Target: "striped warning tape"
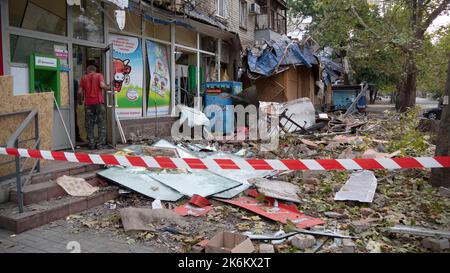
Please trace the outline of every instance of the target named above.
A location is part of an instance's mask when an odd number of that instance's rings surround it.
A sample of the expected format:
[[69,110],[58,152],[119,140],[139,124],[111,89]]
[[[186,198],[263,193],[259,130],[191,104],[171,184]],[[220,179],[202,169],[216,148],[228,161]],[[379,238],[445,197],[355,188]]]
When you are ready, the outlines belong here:
[[317,171],[332,170],[369,170],[386,169],[390,170],[397,169],[447,168],[450,168],[450,156],[430,157],[400,158],[352,159],[331,159],[309,160],[271,160],[249,159],[216,159],[182,158],[152,157],[146,156],[125,156],[94,154],[63,152],[58,152],[42,150],[37,150],[6,148],[0,148],[0,155],[7,155],[26,158],[36,158],[40,159],[83,163],[120,166],[129,167],[129,166],[155,168],[206,170],[273,170],[277,171],[300,170],[313,170]]

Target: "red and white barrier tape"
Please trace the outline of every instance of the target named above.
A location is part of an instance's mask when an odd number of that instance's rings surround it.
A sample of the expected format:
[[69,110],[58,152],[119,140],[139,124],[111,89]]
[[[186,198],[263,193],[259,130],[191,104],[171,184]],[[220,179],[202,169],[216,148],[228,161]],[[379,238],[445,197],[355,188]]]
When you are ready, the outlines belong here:
[[352,159],[332,159],[310,160],[270,160],[248,159],[211,159],[189,158],[176,158],[140,156],[122,156],[78,153],[64,152],[57,152],[42,150],[36,150],[5,148],[0,148],[0,155],[7,155],[26,158],[35,158],[51,160],[106,165],[143,167],[156,168],[206,170],[206,169],[217,170],[273,170],[277,171],[300,170],[313,170],[317,171],[330,170],[348,170],[407,169],[438,168],[450,168],[450,156],[432,157],[400,158]]

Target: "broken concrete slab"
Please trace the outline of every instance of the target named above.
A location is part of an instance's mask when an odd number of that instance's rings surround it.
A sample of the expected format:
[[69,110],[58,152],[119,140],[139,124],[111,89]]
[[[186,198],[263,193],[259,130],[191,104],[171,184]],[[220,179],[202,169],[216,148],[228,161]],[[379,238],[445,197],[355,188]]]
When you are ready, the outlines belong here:
[[270,197],[281,200],[288,201],[296,203],[300,203],[301,201],[298,195],[300,191],[299,187],[291,183],[280,181],[270,180],[262,178],[257,178],[253,179],[250,179],[249,182],[255,185],[259,193],[263,194],[268,197]]
[[362,233],[366,231],[370,228],[369,222],[361,220],[362,221],[354,221],[350,223],[350,227],[352,228],[354,232],[358,234]]
[[336,219],[341,219],[346,218],[345,215],[341,214],[342,213],[332,212],[325,212],[324,215],[329,218]]
[[376,191],[377,185],[377,179],[372,171],[365,170],[360,172],[353,173],[350,178],[342,188],[335,196],[335,201],[355,201],[371,203],[373,200]]
[[424,247],[433,251],[434,252],[442,252],[442,251],[450,248],[450,244],[448,239],[444,239],[428,238],[424,238],[422,242],[423,247]]
[[299,234],[300,235],[295,235],[291,240],[292,245],[302,250],[313,247],[316,243],[316,241],[315,237],[311,235],[307,235]]
[[154,223],[167,225],[168,224],[183,227],[187,227],[187,222],[184,221],[181,216],[170,210],[166,209],[158,209],[156,210],[144,208],[129,208],[125,208],[120,210],[121,219],[125,231],[154,231],[150,224]]
[[361,215],[367,217],[372,215],[376,212],[375,211],[369,208],[361,208],[360,211]]
[[348,239],[343,239],[343,243],[342,241],[343,246],[342,253],[355,253],[356,249],[356,244],[352,241],[354,240]]
[[261,244],[259,247],[259,253],[268,254],[275,253],[275,250],[273,245],[269,244]]

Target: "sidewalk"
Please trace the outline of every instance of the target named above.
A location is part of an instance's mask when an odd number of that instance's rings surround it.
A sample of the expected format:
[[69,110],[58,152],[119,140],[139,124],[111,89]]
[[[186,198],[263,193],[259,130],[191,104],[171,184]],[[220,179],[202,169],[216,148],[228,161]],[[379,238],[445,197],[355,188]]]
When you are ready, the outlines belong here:
[[55,226],[50,224],[45,226],[25,232],[15,236],[10,231],[0,230],[0,253],[72,253],[74,248],[68,247],[72,245],[76,248],[79,244],[81,253],[155,253],[168,252],[168,249],[157,249],[153,247],[149,247],[139,243],[130,246],[125,240],[112,238],[115,236],[107,236],[104,234],[100,234],[89,231],[76,234],[72,234],[66,230],[61,226]]

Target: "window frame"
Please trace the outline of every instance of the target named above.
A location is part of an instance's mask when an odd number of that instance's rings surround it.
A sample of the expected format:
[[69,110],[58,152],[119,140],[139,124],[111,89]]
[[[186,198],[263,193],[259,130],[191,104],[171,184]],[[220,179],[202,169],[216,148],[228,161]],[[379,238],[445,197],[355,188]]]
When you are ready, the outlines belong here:
[[[221,18],[225,18],[226,14],[225,13],[225,3],[226,5],[225,1],[227,0],[216,0],[216,16],[217,16]],[[219,8],[222,7],[222,9]],[[222,15],[221,13],[222,10]]]
[[[248,4],[246,0],[240,0],[239,3],[239,27],[243,29],[247,30],[248,24]],[[242,21],[243,18],[243,23]]]

